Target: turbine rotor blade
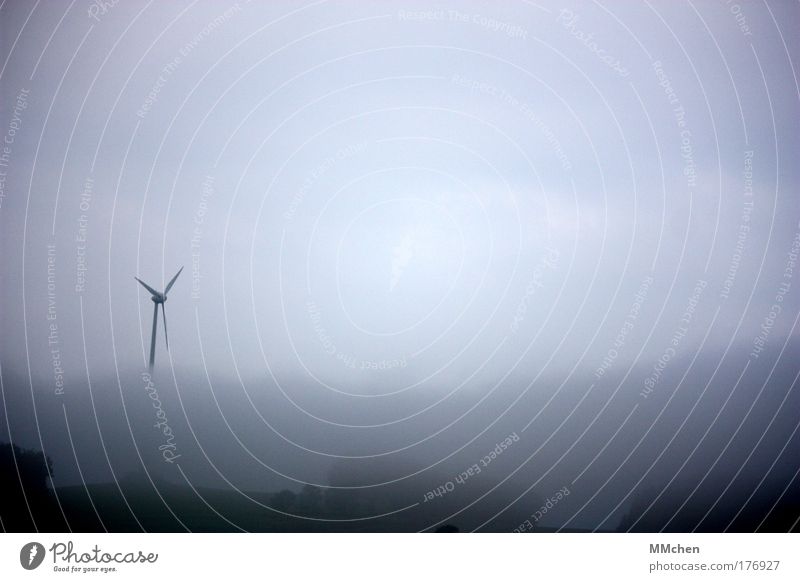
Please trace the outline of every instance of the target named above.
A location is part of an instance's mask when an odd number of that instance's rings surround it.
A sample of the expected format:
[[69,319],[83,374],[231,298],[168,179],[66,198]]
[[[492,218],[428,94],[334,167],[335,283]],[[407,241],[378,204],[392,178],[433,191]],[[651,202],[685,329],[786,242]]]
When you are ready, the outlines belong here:
[[183,269],[183,267],[181,267],[174,277],[171,280],[166,287],[164,293],[164,295],[166,295],[172,287]]
[[154,364],[155,347],[156,339],[157,324],[158,314],[158,304],[154,302],[154,313],[153,320],[151,341],[149,361],[149,369],[152,371]]
[[163,302],[162,301],[161,305],[163,320],[165,331],[165,341],[167,350],[169,349],[168,342],[167,326],[167,322],[165,312],[165,306]]
[[154,296],[158,296],[160,294],[159,293],[145,283],[143,281],[136,277],[134,277],[140,284]]

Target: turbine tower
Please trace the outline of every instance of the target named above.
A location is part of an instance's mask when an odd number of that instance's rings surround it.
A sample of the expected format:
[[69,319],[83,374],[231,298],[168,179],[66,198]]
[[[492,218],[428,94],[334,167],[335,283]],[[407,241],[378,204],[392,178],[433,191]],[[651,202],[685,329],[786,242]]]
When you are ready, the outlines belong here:
[[156,334],[159,305],[161,306],[162,314],[164,322],[166,346],[168,350],[168,340],[166,318],[164,304],[167,299],[167,295],[182,271],[183,267],[181,267],[174,277],[170,281],[167,285],[163,293],[157,291],[138,278],[134,277],[147,291],[151,293],[151,299],[154,304],[154,311],[150,351],[149,364],[149,369],[152,371],[154,364],[154,360],[156,340]]

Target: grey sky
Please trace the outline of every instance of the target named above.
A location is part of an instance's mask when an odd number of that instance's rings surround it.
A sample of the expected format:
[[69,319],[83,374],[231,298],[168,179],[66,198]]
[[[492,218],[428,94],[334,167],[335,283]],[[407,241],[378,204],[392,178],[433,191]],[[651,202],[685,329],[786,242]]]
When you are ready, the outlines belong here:
[[[554,393],[548,409],[524,434],[550,435],[594,384],[572,430],[542,454],[554,463],[610,399],[597,424],[602,445],[637,403],[638,440],[663,405],[638,395],[660,359],[674,347],[657,388],[665,399],[680,382],[701,387],[721,360],[733,383],[749,357],[754,386],[768,377],[770,363],[796,354],[797,271],[786,271],[800,234],[798,190],[798,112],[796,3],[664,2],[481,2],[149,3],[123,0],[102,10],[89,2],[7,2],[0,10],[2,136],[14,132],[3,169],[1,369],[38,397],[37,406],[63,424],[62,408],[91,421],[88,380],[92,381],[105,438],[143,439],[142,454],[151,463],[155,444],[141,380],[149,347],[151,304],[133,275],[160,289],[182,265],[186,267],[166,303],[171,352],[159,332],[155,377],[185,456],[184,469],[200,480],[216,480],[195,443],[197,439],[242,483],[324,483],[333,457],[403,453],[422,467],[439,461],[479,434],[476,450],[524,427]],[[593,456],[574,452],[554,474],[553,487],[574,478]],[[32,424],[2,421],[28,446],[41,446]],[[116,435],[123,403],[134,419],[132,429]],[[696,400],[680,402],[671,433]],[[237,439],[215,448],[216,431],[237,434]],[[72,429],[88,451],[98,438]],[[520,463],[537,448],[530,440],[518,451]],[[57,395],[53,347],[65,392]],[[250,443],[265,466],[242,452]],[[86,471],[92,479],[106,478],[103,467]]]

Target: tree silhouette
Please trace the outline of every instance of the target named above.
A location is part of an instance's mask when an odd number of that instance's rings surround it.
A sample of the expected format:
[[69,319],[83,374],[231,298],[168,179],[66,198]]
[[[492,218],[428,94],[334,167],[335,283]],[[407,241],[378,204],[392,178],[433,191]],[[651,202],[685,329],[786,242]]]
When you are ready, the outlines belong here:
[[319,516],[323,510],[324,497],[322,489],[312,485],[305,485],[297,496],[295,502],[295,507],[297,512],[303,515],[310,516]]
[[296,497],[297,497],[295,493],[289,490],[284,489],[272,496],[271,504],[274,509],[288,513],[293,511],[295,507]]
[[0,472],[3,476],[0,486],[0,520],[5,531],[32,531],[38,529],[50,529],[55,516],[52,495],[49,485],[49,476],[52,472],[52,461],[40,451],[24,449],[9,443],[0,443]]

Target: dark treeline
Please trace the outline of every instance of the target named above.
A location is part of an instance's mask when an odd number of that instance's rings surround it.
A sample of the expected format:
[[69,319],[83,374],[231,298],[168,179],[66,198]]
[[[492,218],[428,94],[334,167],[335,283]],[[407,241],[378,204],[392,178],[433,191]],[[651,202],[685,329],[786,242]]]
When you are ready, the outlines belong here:
[[[0,470],[3,477],[0,495],[0,515],[4,531],[97,532],[159,531],[164,532],[199,531],[318,531],[465,531],[464,524],[482,523],[504,507],[503,495],[496,503],[479,503],[463,511],[472,499],[457,493],[439,500],[439,504],[390,513],[418,501],[417,489],[405,483],[363,489],[305,486],[296,491],[260,492],[227,490],[179,485],[161,480],[151,480],[143,473],[128,473],[116,483],[93,484],[52,487],[48,476],[59,467],[40,452],[0,442]],[[800,513],[797,487],[793,486],[777,499],[767,494],[755,495],[744,504],[738,496],[717,498],[704,494],[701,487],[692,495],[685,488],[669,489],[659,496],[661,488],[647,487],[632,500],[626,513],[615,527],[617,531],[698,531],[753,531],[778,532],[797,531],[797,517]],[[540,496],[530,495],[481,527],[481,531],[512,531],[535,513],[542,503]],[[346,481],[348,466],[339,462],[330,473],[331,486]],[[526,531],[554,531],[553,527],[533,526]],[[451,520],[442,519],[457,512],[457,517]]]
[[[239,491],[178,484],[147,476],[144,472],[129,472],[117,482],[52,487],[48,476],[58,467],[40,452],[0,442],[3,481],[0,493],[0,517],[4,531],[83,532],[121,532],[242,531],[402,531],[459,531],[459,525],[442,520],[470,503],[462,494],[452,494],[449,499],[440,499],[435,509],[419,505],[406,511],[398,511],[419,501],[418,488],[405,483],[368,488],[302,486],[297,492],[286,489],[275,492]],[[539,505],[539,498],[532,494],[527,501],[487,524],[485,531],[511,531]],[[467,522],[484,521],[503,508],[497,504],[477,504],[474,508],[461,513],[460,518]],[[331,472],[331,481],[335,483],[347,469],[339,463]]]

